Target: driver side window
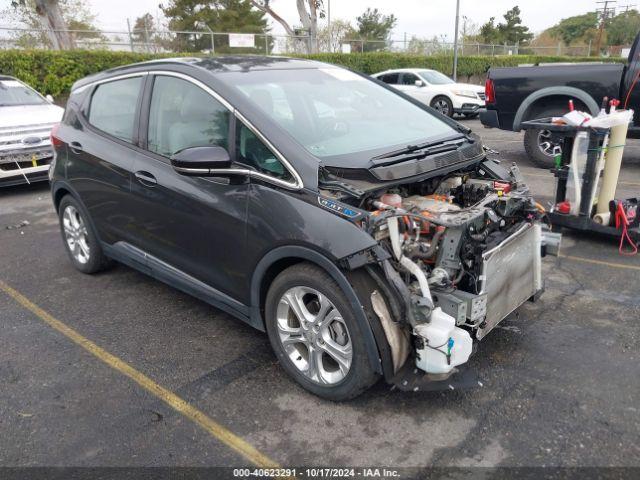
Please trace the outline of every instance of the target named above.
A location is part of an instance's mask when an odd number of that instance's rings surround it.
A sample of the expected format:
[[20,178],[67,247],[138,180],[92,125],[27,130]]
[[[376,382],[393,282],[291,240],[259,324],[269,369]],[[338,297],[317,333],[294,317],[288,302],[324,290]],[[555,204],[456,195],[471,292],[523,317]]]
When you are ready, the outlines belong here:
[[219,102],[208,93],[190,82],[179,78],[159,75],[155,79],[152,93],[149,117],[148,138],[148,149],[153,152],[168,157],[183,149],[191,147],[216,145],[228,148],[229,111]]
[[286,181],[292,181],[293,177],[287,168],[280,162],[272,151],[246,126],[242,122],[237,121],[236,147],[238,162],[248,166],[257,171],[270,176]]
[[415,74],[411,73],[403,73],[402,78],[402,84],[405,85],[415,85],[415,82],[419,80],[419,79]]

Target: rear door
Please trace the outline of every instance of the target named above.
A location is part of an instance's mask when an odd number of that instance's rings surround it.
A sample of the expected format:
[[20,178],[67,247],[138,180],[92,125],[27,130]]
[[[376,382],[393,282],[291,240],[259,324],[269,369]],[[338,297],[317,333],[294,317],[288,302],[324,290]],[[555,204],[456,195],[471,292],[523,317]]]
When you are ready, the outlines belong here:
[[130,193],[130,183],[137,139],[138,114],[145,74],[141,73],[106,81],[92,87],[82,107],[82,112],[65,126],[64,138],[68,145],[67,179],[87,208],[101,240],[111,244],[125,238],[130,220],[126,206]]
[[200,281],[233,298],[239,298],[245,281],[246,209],[249,184],[248,177],[239,175],[232,178],[195,177],[178,174],[170,165],[169,156],[191,146],[219,145],[233,152],[234,142],[230,141],[232,113],[207,87],[185,75],[164,73],[150,76],[142,110],[141,127],[141,145],[146,146],[136,157],[133,166],[130,207],[132,244],[165,264],[162,268],[169,267]]
[[389,85],[396,87],[398,86],[400,77],[400,74],[396,72],[391,72],[375,77],[379,80]]

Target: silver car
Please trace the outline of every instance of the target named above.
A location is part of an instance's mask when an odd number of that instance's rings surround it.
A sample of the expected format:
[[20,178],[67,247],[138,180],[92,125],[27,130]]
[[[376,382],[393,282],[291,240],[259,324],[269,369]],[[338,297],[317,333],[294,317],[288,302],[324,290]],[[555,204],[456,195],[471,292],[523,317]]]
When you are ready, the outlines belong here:
[[61,121],[64,109],[53,104],[51,96],[44,97],[36,91],[16,78],[0,75],[0,187],[4,186],[48,180],[47,173],[53,157],[53,152],[50,139],[50,134],[52,127]]

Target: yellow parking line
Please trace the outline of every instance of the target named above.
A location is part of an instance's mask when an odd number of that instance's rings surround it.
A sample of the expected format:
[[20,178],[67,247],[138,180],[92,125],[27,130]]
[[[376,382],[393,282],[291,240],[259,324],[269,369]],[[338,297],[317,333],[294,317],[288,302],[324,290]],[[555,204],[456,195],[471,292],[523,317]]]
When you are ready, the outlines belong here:
[[0,279],[0,289],[47,324],[96,357],[103,362],[132,380],[175,410],[179,412],[255,465],[261,467],[278,468],[278,464],[240,437],[236,435],[172,392],[157,383],[122,360],[103,349],[42,309],[12,287]]
[[560,254],[559,257],[562,258],[581,262],[588,263],[622,269],[640,270],[640,266],[623,264],[605,261],[573,256],[569,255]]

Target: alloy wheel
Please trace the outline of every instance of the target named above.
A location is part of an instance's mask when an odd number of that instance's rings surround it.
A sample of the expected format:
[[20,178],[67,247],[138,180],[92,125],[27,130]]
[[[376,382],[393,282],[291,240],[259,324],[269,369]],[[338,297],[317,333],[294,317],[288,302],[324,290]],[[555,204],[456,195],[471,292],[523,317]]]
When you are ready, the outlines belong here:
[[90,255],[90,250],[88,242],[88,235],[87,228],[81,216],[76,208],[69,204],[65,209],[63,215],[63,225],[65,238],[68,247],[73,257],[81,264],[85,264],[89,261]]
[[279,339],[289,359],[302,374],[315,383],[321,385],[334,385],[345,379],[351,367],[353,354],[351,338],[345,322],[336,307],[324,294],[310,287],[296,286],[286,291],[279,300],[277,311],[277,329]]
[[549,157],[554,157],[557,155],[562,153],[561,146],[557,143],[552,141],[552,133],[548,130],[540,130],[538,134],[538,146],[541,152],[545,155]]
[[433,105],[436,110],[445,115],[449,115],[449,106],[447,101],[442,99],[441,100],[437,100]]

